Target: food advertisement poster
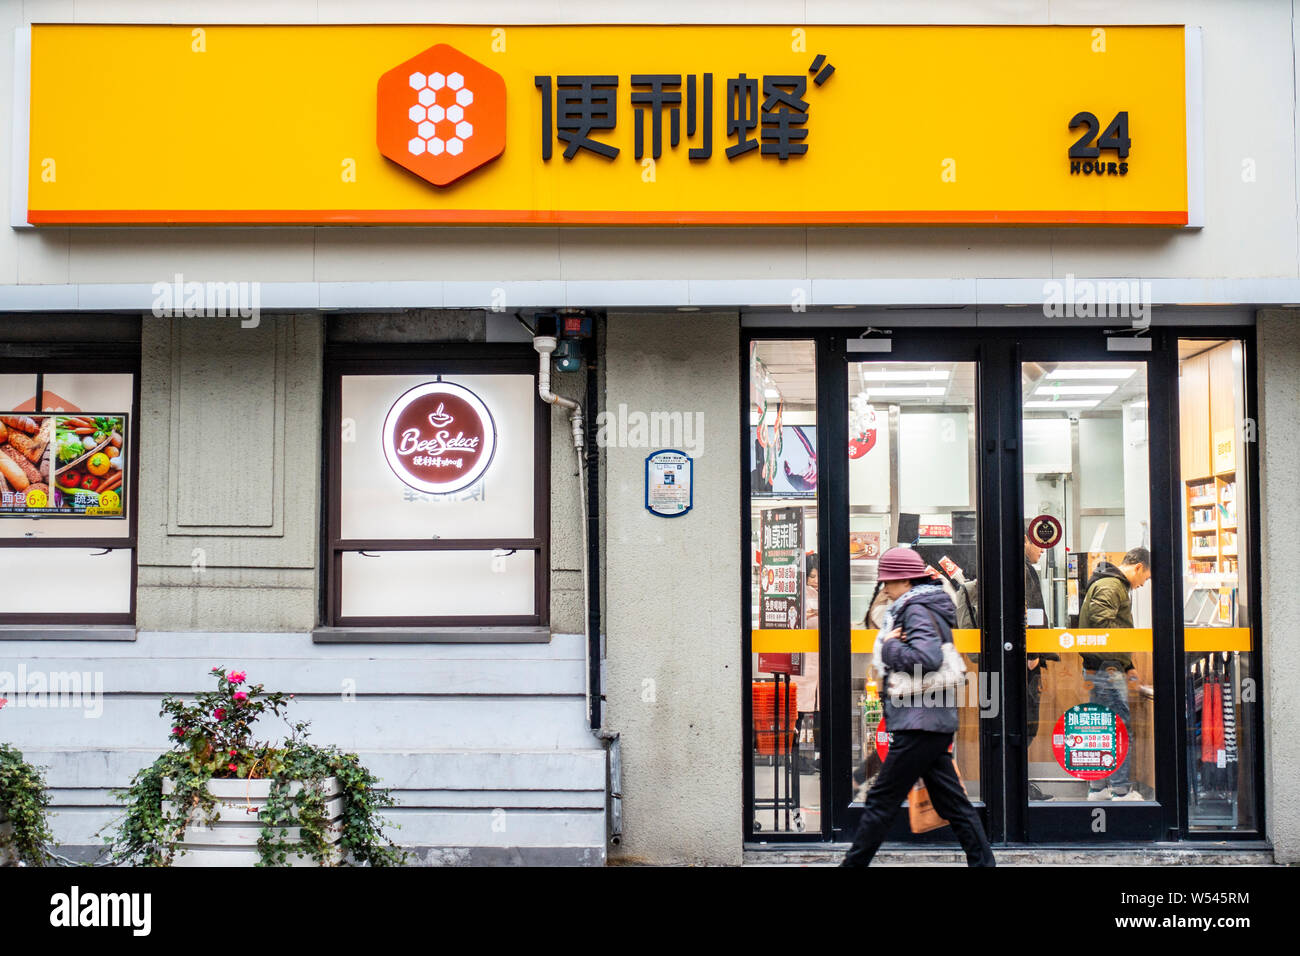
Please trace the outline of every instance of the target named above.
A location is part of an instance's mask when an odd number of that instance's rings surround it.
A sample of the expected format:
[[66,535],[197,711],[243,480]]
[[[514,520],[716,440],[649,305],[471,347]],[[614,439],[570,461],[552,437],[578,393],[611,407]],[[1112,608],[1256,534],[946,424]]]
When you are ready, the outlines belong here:
[[73,516],[120,518],[125,517],[125,479],[127,471],[126,414],[85,413],[30,414],[25,412],[0,413],[0,516],[42,517]]
[[761,627],[765,629],[795,629],[803,627],[803,557],[802,536],[804,520],[804,509],[800,507],[762,510],[761,515],[761,580],[760,589]]
[[1069,774],[1080,779],[1093,780],[1108,777],[1122,764],[1127,754],[1129,743],[1127,729],[1123,720],[1111,709],[1102,705],[1089,703],[1074,706],[1065,712],[1056,723],[1053,734],[1053,749],[1059,765]]
[[859,531],[850,533],[850,556],[852,560],[873,560],[879,558],[881,551],[881,533],[877,531]]

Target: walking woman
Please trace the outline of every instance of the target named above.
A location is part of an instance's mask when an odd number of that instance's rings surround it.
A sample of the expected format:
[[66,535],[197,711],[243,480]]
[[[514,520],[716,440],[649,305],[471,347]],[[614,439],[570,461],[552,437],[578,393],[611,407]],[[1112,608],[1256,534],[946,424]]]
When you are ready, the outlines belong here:
[[884,553],[878,563],[878,578],[892,602],[877,640],[879,650],[873,663],[882,677],[881,694],[886,729],[893,737],[884,763],[868,793],[856,837],[841,866],[869,866],[916,779],[924,779],[934,809],[950,824],[961,843],[970,866],[995,866],[995,861],[983,828],[959,781],[949,749],[958,726],[958,716],[954,698],[942,693],[891,698],[885,687],[890,672],[925,673],[939,670],[943,660],[942,644],[952,642],[952,629],[956,622],[955,607],[943,588],[932,580],[921,557],[910,548],[896,547]]

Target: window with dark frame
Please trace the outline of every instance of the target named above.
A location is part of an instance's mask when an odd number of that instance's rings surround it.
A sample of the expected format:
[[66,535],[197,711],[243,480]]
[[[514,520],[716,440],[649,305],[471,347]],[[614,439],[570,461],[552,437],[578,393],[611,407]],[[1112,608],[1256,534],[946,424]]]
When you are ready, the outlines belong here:
[[[73,355],[19,355],[26,348],[9,346],[0,358],[0,423],[2,427],[0,478],[0,574],[7,580],[22,580],[23,587],[10,589],[0,613],[0,626],[70,625],[129,625],[135,622],[137,576],[136,493],[138,466],[139,350],[96,342],[94,359]],[[70,347],[58,351],[89,351]]]
[[328,347],[326,361],[325,514],[323,624],[338,627],[434,627],[545,626],[549,621],[549,407],[537,400],[536,357],[528,347],[439,346],[423,359],[412,346]]

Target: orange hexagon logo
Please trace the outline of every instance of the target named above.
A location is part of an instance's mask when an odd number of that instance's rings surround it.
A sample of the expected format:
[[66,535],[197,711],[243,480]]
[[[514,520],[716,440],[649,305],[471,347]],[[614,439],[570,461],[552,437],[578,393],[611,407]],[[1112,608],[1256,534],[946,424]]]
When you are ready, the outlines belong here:
[[378,82],[377,141],[381,154],[431,183],[444,187],[499,156],[504,151],[506,91],[504,79],[496,72],[446,44],[437,44],[382,75]]

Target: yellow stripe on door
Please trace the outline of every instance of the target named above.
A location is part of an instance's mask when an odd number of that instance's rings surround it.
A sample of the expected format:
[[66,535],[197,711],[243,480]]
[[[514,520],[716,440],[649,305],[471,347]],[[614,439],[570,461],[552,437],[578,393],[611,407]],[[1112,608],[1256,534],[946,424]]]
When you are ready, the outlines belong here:
[[[816,653],[818,649],[818,629],[753,629],[751,633],[751,651],[755,653]],[[960,653],[974,654],[980,652],[980,631],[976,629],[953,629],[954,643]],[[851,652],[857,654],[870,654],[874,645],[876,630],[854,629],[851,633]]]
[[1184,651],[1190,653],[1197,653],[1221,651],[1247,652],[1251,650],[1251,633],[1249,628],[1231,627],[1201,627],[1184,629]]
[[817,653],[819,649],[818,644],[818,630],[814,628],[804,629],[756,629],[751,631],[751,650],[755,653]]
[[[954,645],[960,653],[969,654],[980,653],[980,629],[953,629]],[[854,654],[870,654],[873,650],[876,634],[876,630],[864,629],[854,629],[851,633],[851,649]]]
[[[1154,646],[1152,629],[1027,629],[1026,634],[1026,651],[1030,653],[1094,653],[1100,651],[1150,652]],[[1189,653],[1221,651],[1249,652],[1252,648],[1250,628],[1203,627],[1185,629],[1184,650]],[[816,653],[818,649],[818,629],[757,629],[752,631],[752,651],[756,653]],[[975,654],[981,651],[980,631],[976,629],[953,629],[954,643],[960,653]],[[874,645],[876,630],[854,628],[851,632],[851,653],[870,654]]]
[[1109,651],[1136,652],[1151,652],[1153,645],[1152,630],[1141,628],[1119,629],[1031,629],[1026,630],[1025,648],[1028,653],[1095,653]]

